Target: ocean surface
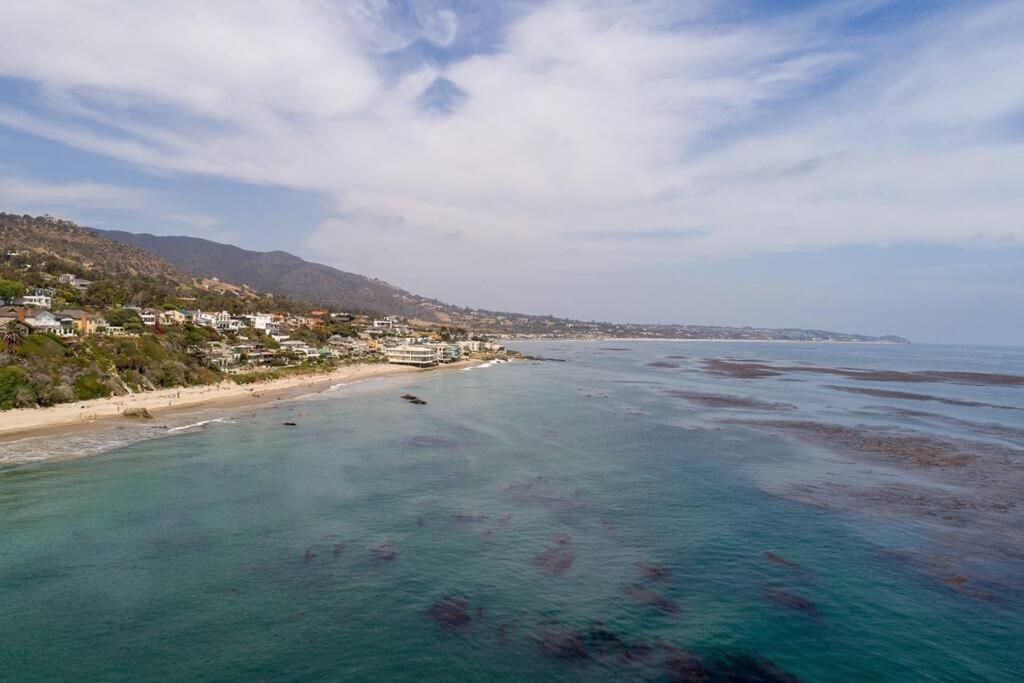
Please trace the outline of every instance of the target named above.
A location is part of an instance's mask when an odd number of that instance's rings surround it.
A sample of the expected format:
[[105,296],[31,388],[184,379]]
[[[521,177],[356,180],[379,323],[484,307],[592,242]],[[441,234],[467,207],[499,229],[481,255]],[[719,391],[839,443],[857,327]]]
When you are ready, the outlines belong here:
[[[118,447],[80,459],[9,465],[0,470],[0,680],[641,680],[1004,681],[1024,678],[1024,488],[1024,384],[958,373],[1024,374],[1024,349],[774,343],[538,341],[511,345],[544,360],[371,380]],[[400,399],[408,391],[428,401],[419,406]]]

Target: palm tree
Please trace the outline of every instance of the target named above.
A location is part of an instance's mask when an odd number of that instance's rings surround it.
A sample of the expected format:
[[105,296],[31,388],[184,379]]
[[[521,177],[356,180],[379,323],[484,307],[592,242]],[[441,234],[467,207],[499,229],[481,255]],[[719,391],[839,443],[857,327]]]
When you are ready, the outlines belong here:
[[21,346],[26,336],[26,332],[24,326],[17,321],[11,321],[4,330],[2,340],[6,348],[7,354],[12,354],[14,350]]

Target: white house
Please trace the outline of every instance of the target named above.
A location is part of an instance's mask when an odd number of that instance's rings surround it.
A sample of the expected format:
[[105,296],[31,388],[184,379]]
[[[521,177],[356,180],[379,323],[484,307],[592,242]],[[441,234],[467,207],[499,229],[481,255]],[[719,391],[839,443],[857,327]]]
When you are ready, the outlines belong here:
[[405,345],[384,349],[389,363],[415,366],[420,367],[428,367],[438,364],[438,357],[437,350],[427,346]]
[[24,306],[29,306],[37,308],[48,309],[52,307],[52,294],[48,293],[44,290],[36,289],[32,294],[26,295],[20,299],[20,304]]
[[30,316],[26,316],[25,321],[37,332],[47,332],[56,334],[63,337],[69,337],[74,335],[75,331],[73,318],[66,315],[57,315],[45,310],[39,310]]
[[268,334],[276,334],[280,332],[280,326],[272,314],[260,313],[252,314],[238,316],[247,322],[247,324],[257,330],[261,330]]
[[238,319],[232,318],[230,314],[225,311],[210,313],[197,310],[194,315],[195,324],[214,328],[221,331],[237,331],[244,327],[244,321]]

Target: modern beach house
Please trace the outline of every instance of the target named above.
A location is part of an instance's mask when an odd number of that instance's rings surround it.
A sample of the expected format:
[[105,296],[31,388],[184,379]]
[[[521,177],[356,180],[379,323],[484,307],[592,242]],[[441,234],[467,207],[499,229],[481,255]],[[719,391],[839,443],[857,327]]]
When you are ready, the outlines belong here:
[[433,348],[425,346],[403,345],[385,349],[389,363],[395,364],[410,365],[420,367],[428,367],[436,365],[439,359],[437,351]]

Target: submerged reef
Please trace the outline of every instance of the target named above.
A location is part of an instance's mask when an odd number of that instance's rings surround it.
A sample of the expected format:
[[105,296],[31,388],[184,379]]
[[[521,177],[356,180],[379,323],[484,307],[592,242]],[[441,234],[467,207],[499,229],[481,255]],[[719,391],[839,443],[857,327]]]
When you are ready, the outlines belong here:
[[694,392],[678,390],[670,390],[663,392],[668,396],[681,399],[702,406],[712,408],[729,408],[774,411],[784,411],[795,410],[796,406],[790,403],[765,401],[753,398],[740,396]]
[[705,373],[740,378],[759,378],[776,376],[788,373],[806,373],[832,375],[854,380],[877,382],[923,383],[945,383],[969,385],[1005,386],[1009,387],[1024,386],[1024,376],[1007,374],[935,370],[903,371],[871,369],[827,367],[808,365],[777,365],[764,362],[745,361],[720,358],[712,358],[703,361]]
[[440,626],[445,629],[459,631],[467,629],[471,625],[472,619],[468,611],[469,603],[467,597],[456,595],[445,595],[428,609],[428,615]]

